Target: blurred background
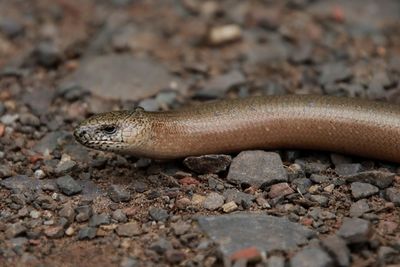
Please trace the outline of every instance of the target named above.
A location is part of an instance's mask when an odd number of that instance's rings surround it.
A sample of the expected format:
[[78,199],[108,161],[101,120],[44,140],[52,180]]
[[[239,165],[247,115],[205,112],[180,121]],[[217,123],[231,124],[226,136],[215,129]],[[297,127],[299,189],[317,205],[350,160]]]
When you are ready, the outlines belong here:
[[[91,92],[94,98],[84,100],[88,103],[80,112],[94,113],[110,109],[108,102],[99,104],[103,99],[118,99],[129,107],[137,103],[150,110],[173,108],[188,100],[203,100],[231,97],[243,97],[255,94],[315,93],[388,100],[399,103],[400,43],[400,2],[395,0],[369,1],[360,0],[346,1],[289,0],[283,1],[205,1],[187,0],[145,1],[123,0],[101,1],[88,0],[72,1],[66,0],[4,1],[0,2],[0,77],[20,77],[20,83],[16,85],[3,80],[0,84],[2,90],[15,86],[8,94],[21,93],[26,103],[40,113],[48,109],[56,96],[77,100]],[[31,103],[38,99],[41,103]],[[79,114],[70,114],[73,118]]]

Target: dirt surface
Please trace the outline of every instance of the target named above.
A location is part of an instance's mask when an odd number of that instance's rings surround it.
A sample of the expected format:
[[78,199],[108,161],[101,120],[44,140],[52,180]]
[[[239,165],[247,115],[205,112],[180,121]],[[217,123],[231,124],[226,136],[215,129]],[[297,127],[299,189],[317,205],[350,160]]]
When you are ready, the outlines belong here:
[[400,103],[400,2],[395,0],[373,1],[328,1],[296,0],[274,1],[199,1],[195,0],[141,1],[124,0],[98,1],[37,0],[33,1],[0,1],[0,266],[232,266],[398,266],[400,262],[400,167],[392,163],[325,152],[284,150],[278,151],[244,151],[238,154],[214,155],[159,162],[86,149],[74,141],[72,131],[80,121],[96,113],[142,106],[147,110],[167,110],[217,99],[245,97],[253,95],[302,94],[312,93],[364,98]]

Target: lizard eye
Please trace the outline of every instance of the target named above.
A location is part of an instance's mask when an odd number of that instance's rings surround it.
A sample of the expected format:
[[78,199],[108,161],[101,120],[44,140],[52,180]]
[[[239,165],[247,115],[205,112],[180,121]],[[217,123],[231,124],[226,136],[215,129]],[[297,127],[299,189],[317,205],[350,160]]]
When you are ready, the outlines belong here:
[[103,132],[110,135],[115,133],[117,129],[118,128],[114,125],[108,125],[104,126],[102,130],[103,130]]

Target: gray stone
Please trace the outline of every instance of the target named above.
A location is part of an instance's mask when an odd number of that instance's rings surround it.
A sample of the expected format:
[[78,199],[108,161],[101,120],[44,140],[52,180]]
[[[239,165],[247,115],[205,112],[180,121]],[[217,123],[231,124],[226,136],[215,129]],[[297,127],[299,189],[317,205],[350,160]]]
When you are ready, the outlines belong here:
[[274,256],[270,256],[267,261],[267,266],[270,267],[285,267],[285,258],[280,256],[272,255]]
[[53,153],[54,150],[59,146],[60,140],[64,139],[70,134],[66,132],[60,131],[58,132],[51,132],[45,135],[33,148],[33,150],[41,154],[45,155]]
[[173,248],[171,243],[167,240],[163,238],[161,238],[151,244],[149,248],[154,251],[158,253],[158,254],[162,254],[166,251]]
[[39,43],[35,50],[35,53],[38,63],[43,66],[47,68],[52,68],[57,66],[61,61],[62,54],[59,48],[54,44],[47,41],[42,41],[44,42]]
[[162,89],[173,87],[177,87],[183,90],[180,80],[176,77],[172,76],[165,67],[161,64],[148,58],[133,57],[127,54],[112,55],[107,55],[92,57],[82,62],[75,72],[63,82],[69,83],[74,82],[88,89],[94,94],[106,98],[130,100],[135,100],[147,98],[157,93]]
[[395,188],[390,187],[392,188],[387,188],[385,191],[386,198],[390,201],[394,203],[396,206],[400,206],[400,191]]
[[362,171],[362,165],[358,163],[342,163],[344,164],[339,164],[335,166],[335,171],[338,175],[342,176],[349,175],[354,175]]
[[350,217],[360,217],[365,213],[369,212],[371,210],[366,199],[361,199],[356,202],[352,203],[352,204],[349,211]]
[[352,196],[356,199],[359,199],[368,197],[378,193],[379,192],[379,188],[375,186],[368,183],[357,182],[353,182],[351,185]]
[[287,172],[284,168],[282,161],[278,153],[268,152],[256,150],[257,151],[244,151],[234,158],[232,162],[227,176],[227,180],[233,183],[243,185],[249,185],[257,187],[262,187],[271,185],[275,183],[284,182],[288,180]]
[[293,180],[292,184],[296,187],[298,191],[303,194],[307,193],[309,188],[312,184],[311,180],[307,178],[301,178]]
[[339,266],[346,267],[350,265],[350,260],[351,254],[349,249],[346,244],[346,243],[343,239],[336,235],[331,235],[326,238],[322,240],[322,244],[325,249],[335,258],[335,260]]
[[321,184],[324,183],[328,183],[330,180],[330,178],[326,176],[323,175],[313,174],[310,176],[310,180],[315,183]]
[[5,233],[5,237],[9,239],[12,238],[16,237],[23,234],[27,231],[27,228],[20,222],[19,222],[12,224],[8,225],[6,230]]
[[174,91],[163,91],[159,93],[158,93],[155,99],[161,106],[172,106],[176,100],[177,96],[177,93]]
[[126,202],[130,200],[131,199],[131,195],[129,191],[125,190],[125,189],[118,185],[111,185],[109,188],[108,193],[111,200],[118,203],[121,202]]
[[100,213],[102,214],[95,214],[90,218],[89,225],[91,227],[96,227],[100,225],[106,225],[110,224],[110,219],[109,215],[105,213]]
[[43,180],[39,180],[23,175],[16,175],[18,176],[13,176],[0,181],[0,184],[6,188],[15,192],[26,191],[28,190],[37,191],[41,189],[41,182],[43,182]]
[[337,233],[340,236],[344,239],[345,239],[348,244],[356,243],[360,243],[367,242],[369,238],[371,233],[371,229],[370,222],[366,220],[358,218],[344,218],[342,226],[340,228]]
[[139,235],[141,234],[141,230],[140,227],[137,222],[130,222],[124,224],[118,225],[117,229],[116,227],[116,232],[118,236],[126,237],[130,237]]
[[60,162],[58,163],[56,168],[55,170],[55,174],[61,175],[66,173],[72,170],[73,170],[74,167],[77,166],[77,163],[69,158],[69,156],[65,157],[67,158],[62,158]]
[[112,214],[112,218],[118,222],[123,222],[121,223],[127,222],[128,219],[126,215],[121,209],[119,209],[115,210]]
[[361,172],[353,175],[343,176],[343,178],[348,182],[361,182],[373,184],[381,189],[383,189],[391,185],[393,182],[395,175],[394,173],[379,171],[373,170],[375,171],[371,171]]
[[324,64],[321,68],[321,75],[319,79],[319,83],[322,85],[327,85],[346,80],[352,77],[352,73],[350,69],[347,66],[340,62],[335,62],[333,63],[328,63]]
[[329,198],[325,196],[321,195],[310,195],[309,199],[312,201],[319,203],[322,207],[326,207],[328,206]]
[[290,263],[292,267],[329,267],[334,266],[334,263],[331,257],[325,251],[318,247],[306,247],[297,253],[291,258]]
[[97,229],[93,227],[85,227],[81,229],[80,229],[78,233],[78,239],[81,240],[87,239],[91,239],[95,238],[97,231]]
[[329,164],[327,164],[316,162],[306,162],[304,166],[305,172],[307,175],[318,174],[319,174],[325,171],[329,168]]
[[212,211],[217,209],[221,207],[224,203],[224,197],[217,193],[213,192],[209,194],[208,194],[203,204],[205,208]]
[[6,18],[2,17],[0,20],[0,31],[4,33],[7,37],[12,38],[14,38],[20,36],[24,31],[24,27],[20,22],[15,20],[11,18]]
[[236,251],[253,246],[262,251],[270,252],[276,250],[291,250],[297,248],[297,246],[306,244],[309,238],[316,236],[314,232],[299,224],[291,222],[286,218],[282,218],[260,214],[254,214],[246,212],[216,216],[204,216],[197,218],[201,228],[210,238],[220,246],[221,250],[225,256],[229,256]]
[[40,126],[40,119],[34,115],[30,113],[24,113],[19,115],[19,120],[23,125],[27,125],[35,127]]
[[165,221],[169,218],[169,214],[168,213],[165,209],[159,208],[152,208],[149,210],[149,214],[152,219],[156,221]]
[[240,205],[244,204],[245,202],[247,206],[250,206],[255,199],[255,196],[253,195],[242,192],[236,189],[227,189],[223,194],[226,203],[233,201],[237,204]]
[[146,111],[158,111],[160,107],[159,108],[159,104],[155,99],[151,98],[146,98],[148,99],[141,100],[138,105],[138,106],[143,108]]
[[78,213],[75,218],[77,222],[83,222],[89,220],[89,219],[92,215],[93,211],[91,206],[87,205],[83,205],[76,208],[75,211]]
[[62,209],[58,212],[59,216],[66,218],[70,224],[74,221],[75,217],[75,211],[71,204],[69,203],[67,203],[63,205]]
[[185,158],[183,162],[187,168],[198,173],[202,174],[217,173],[223,171],[225,171],[230,164],[232,160],[231,156],[227,155],[202,155],[204,156],[193,157],[189,157]]
[[74,195],[80,193],[82,190],[82,188],[71,176],[67,175],[65,176],[64,176],[57,178],[56,183],[61,192],[68,196]]
[[1,164],[0,167],[0,179],[9,177],[13,174],[12,173],[10,166],[9,166],[5,164]]
[[204,89],[196,92],[196,97],[213,99],[211,98],[219,98],[225,95],[226,92],[233,87],[244,84],[246,82],[246,78],[244,76],[239,70],[233,70],[229,72],[215,77],[210,80],[204,85]]

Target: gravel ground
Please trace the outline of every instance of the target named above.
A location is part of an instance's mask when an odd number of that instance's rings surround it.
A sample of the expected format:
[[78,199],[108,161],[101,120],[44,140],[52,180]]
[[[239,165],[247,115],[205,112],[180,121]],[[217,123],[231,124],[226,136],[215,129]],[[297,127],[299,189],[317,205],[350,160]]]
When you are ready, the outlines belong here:
[[400,2],[395,0],[314,1],[310,0],[258,1],[204,1],[196,0],[140,1],[126,0],[96,1],[39,0],[35,1],[0,1],[0,266],[224,266],[358,266],[400,266],[400,169],[398,165],[326,152],[304,151],[246,151],[230,155],[208,155],[164,162],[157,162],[90,150],[76,143],[71,132],[78,122],[96,113],[141,106],[148,110],[167,110],[215,99],[265,95],[314,93],[366,98],[400,103]]

